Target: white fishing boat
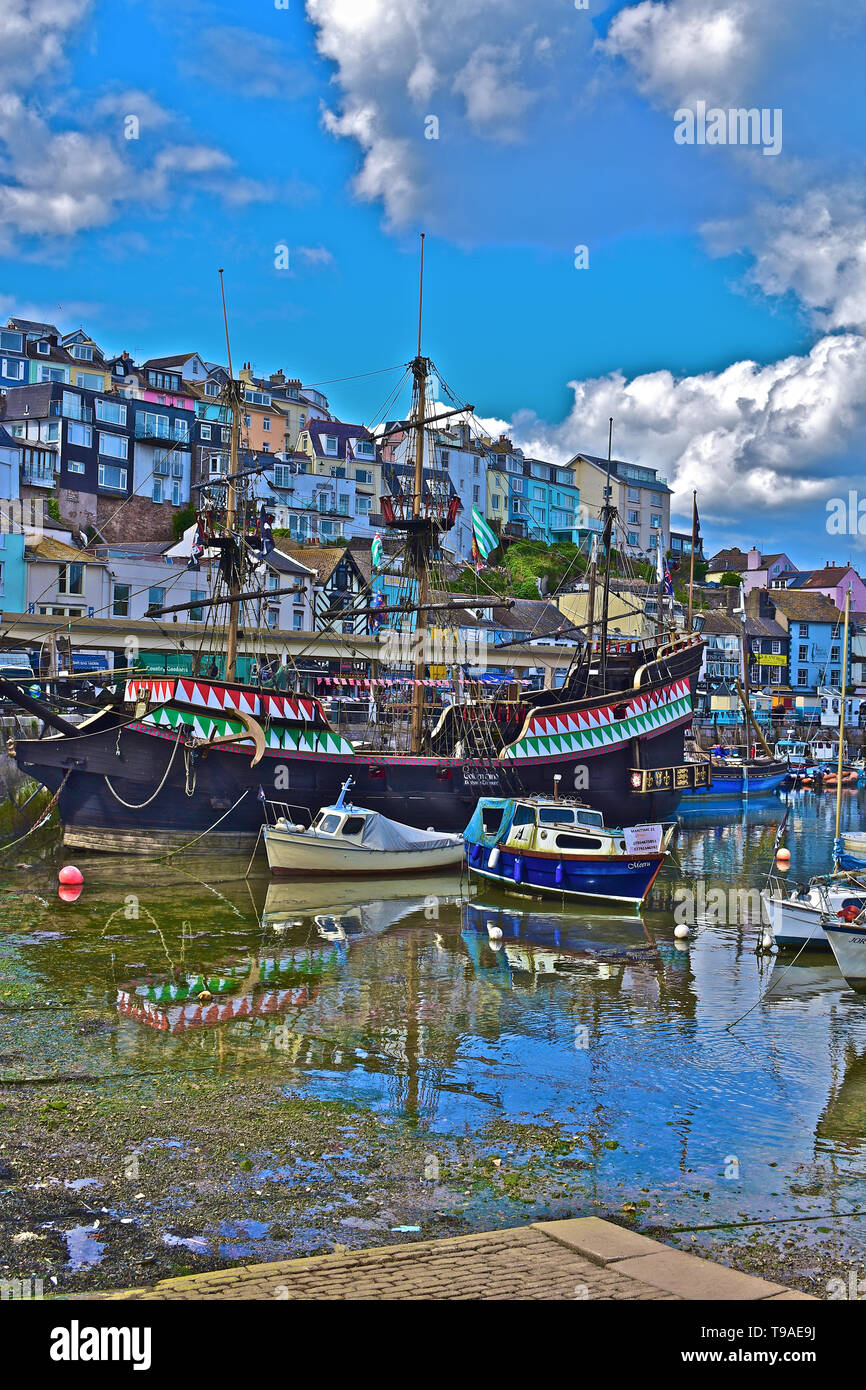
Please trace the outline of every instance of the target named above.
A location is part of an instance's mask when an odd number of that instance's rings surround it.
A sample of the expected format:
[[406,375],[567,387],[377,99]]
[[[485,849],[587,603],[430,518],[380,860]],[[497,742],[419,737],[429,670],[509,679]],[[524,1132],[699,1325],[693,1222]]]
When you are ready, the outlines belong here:
[[269,865],[273,874],[306,876],[319,875],[356,877],[362,875],[429,873],[461,863],[463,856],[463,836],[417,829],[392,820],[379,813],[347,802],[346,796],[353,779],[347,779],[335,804],[322,808],[308,827],[291,822],[286,814],[279,815],[274,822],[262,827]]
[[823,929],[839,968],[848,985],[858,993],[866,993],[866,906],[855,913],[854,909],[843,911],[834,916],[827,915],[823,920]]
[[785,891],[787,886],[776,881],[774,886],[763,891],[761,896],[765,919],[770,928],[776,945],[781,950],[807,948],[811,950],[827,950],[830,944],[825,933],[824,920],[836,917],[836,913],[849,911],[853,907],[866,908],[866,882],[849,874],[812,879],[808,884]]

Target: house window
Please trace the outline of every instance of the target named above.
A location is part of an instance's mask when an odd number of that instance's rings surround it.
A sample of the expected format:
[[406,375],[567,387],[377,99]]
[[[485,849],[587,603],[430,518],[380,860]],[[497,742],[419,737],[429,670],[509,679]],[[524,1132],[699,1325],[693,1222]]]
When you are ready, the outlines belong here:
[[[189,611],[189,617],[191,621],[203,621],[203,608],[192,606]],[[190,596],[191,600],[194,604],[196,600],[203,600],[206,596],[205,590],[192,590]]]
[[336,455],[338,451],[338,441],[337,437],[331,436],[326,436],[324,441],[325,445],[325,453],[332,455]]
[[0,332],[0,349],[8,351],[23,352],[23,334],[17,331],[1,329]]
[[271,417],[264,417],[262,421],[262,426],[263,430],[269,432],[271,428]]
[[179,507],[182,503],[182,485],[180,481],[174,480],[172,484],[172,506]]
[[499,494],[493,494],[492,499],[492,506],[494,510],[500,510],[500,498]]
[[771,650],[772,654],[781,654],[781,640],[773,640],[771,644]]
[[161,504],[164,500],[163,487],[163,483],[161,478],[154,478],[152,485],[152,501],[157,504]]
[[808,638],[809,632],[808,623],[799,623],[799,638]]
[[251,414],[244,414],[243,419],[244,425],[247,429],[251,427]]
[[627,532],[627,538],[628,544],[632,546],[637,546],[639,543],[639,537],[637,532]]
[[46,341],[42,340],[37,343],[37,352],[42,355],[48,355],[50,352],[50,344]]
[[473,502],[477,504],[480,500],[480,487],[476,484],[473,488]]
[[113,589],[113,594],[112,615],[116,617],[129,617],[130,595],[131,586],[129,584],[115,583]]
[[37,379],[41,383],[57,382],[66,383],[69,379],[69,372],[67,368],[41,365],[38,370],[38,375]]
[[127,485],[127,469],[100,463],[98,469],[98,486],[107,490],[124,491]]
[[221,432],[222,443],[230,443],[231,435],[231,431],[230,427],[222,427]]
[[211,440],[211,424],[202,423],[200,427],[201,440]]
[[123,436],[99,432],[99,453],[104,456],[113,458],[124,459],[128,458],[128,439]]
[[60,566],[58,573],[58,593],[72,595],[82,595],[84,582],[84,564],[73,562],[67,565]]
[[104,389],[105,384],[103,376],[97,373],[92,373],[77,371],[76,376],[75,384],[80,387],[91,390],[100,390]]
[[92,346],[84,344],[74,344],[69,349],[72,356],[79,360],[93,362],[93,350]]
[[211,476],[221,474],[227,471],[226,466],[226,461],[223,455],[219,454],[211,454],[209,457],[209,472]]
[[303,614],[299,613],[293,613],[293,630],[300,631],[303,629]]
[[268,441],[264,441],[262,445],[262,451],[266,453],[270,453],[270,444]]
[[652,528],[659,528],[661,525],[661,516],[658,514],[651,514],[650,523]]
[[161,608],[164,604],[165,600],[165,591],[164,587],[150,587],[148,593],[148,606],[151,607]]
[[372,510],[373,499],[367,496],[361,495],[356,496],[356,511],[358,515],[369,515]]
[[303,606],[305,600],[306,594],[305,590],[294,593],[293,601],[296,606]]
[[831,668],[830,675],[830,681],[831,685],[840,685],[840,668]]
[[798,687],[805,687],[808,683],[808,672],[806,669],[800,668],[797,674],[797,683]]
[[633,525],[635,524],[639,524],[640,520],[640,513],[631,509],[628,513],[628,522]]
[[213,381],[209,381],[205,383],[205,394],[211,397],[217,397],[220,392],[220,387],[218,383]]
[[90,449],[92,446],[92,427],[78,423],[70,422],[67,426],[67,444]]
[[96,419],[104,422],[125,426],[127,417],[127,405],[116,402],[97,399],[95,403],[95,409]]
[[159,438],[168,439],[170,434],[168,416],[155,412],[140,412],[136,419],[136,437],[151,438]]
[[[372,441],[361,440],[357,440],[355,444],[355,452],[357,456],[370,458],[374,457],[374,445]],[[448,457],[447,452],[443,452],[442,457],[443,466],[447,465]]]
[[840,648],[837,646],[832,646],[830,650],[830,661],[835,662],[839,661],[840,652]]
[[25,373],[25,364],[23,360],[10,359],[4,358],[2,362],[2,374],[11,380],[23,380]]
[[83,461],[74,459],[68,459],[66,465],[68,473],[83,474],[87,471]]
[[800,645],[798,651],[798,661],[808,661],[808,645]]
[[355,468],[355,479],[357,483],[368,485],[372,485],[373,481],[373,475],[372,470],[359,468]]

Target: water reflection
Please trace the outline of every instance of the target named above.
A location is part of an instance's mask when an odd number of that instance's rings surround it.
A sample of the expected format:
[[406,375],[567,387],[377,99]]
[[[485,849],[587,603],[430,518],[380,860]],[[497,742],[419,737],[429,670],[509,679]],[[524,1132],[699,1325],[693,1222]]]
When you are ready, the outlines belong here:
[[[749,921],[699,922],[685,944],[673,938],[678,894],[700,882],[730,888],[763,886],[785,802],[778,799],[685,815],[675,853],[639,917],[507,897],[487,888],[474,897],[458,874],[380,884],[271,883],[265,878],[243,879],[245,864],[189,869],[85,863],[85,891],[76,903],[51,903],[41,881],[8,883],[0,938],[7,974],[24,997],[63,1003],[63,1010],[36,1012],[23,1033],[12,1015],[0,1014],[0,1067],[13,1076],[31,1071],[163,1073],[168,1088],[185,1073],[206,1070],[217,1076],[266,1074],[275,1091],[350,1102],[422,1128],[431,1136],[470,1135],[489,1153],[491,1125],[553,1127],[575,1137],[590,1199],[612,1205],[649,1187],[656,1217],[687,1224],[705,1215],[708,1190],[718,1219],[799,1213],[828,1200],[866,1203],[862,1150],[866,1133],[866,1005],[846,988],[831,957],[804,956],[794,963],[755,956],[755,933]],[[801,791],[793,795],[787,837],[794,881],[825,869],[833,837],[833,800]],[[843,829],[863,825],[866,795],[856,793],[843,804]],[[738,1180],[724,1178],[729,1154],[737,1157]]]

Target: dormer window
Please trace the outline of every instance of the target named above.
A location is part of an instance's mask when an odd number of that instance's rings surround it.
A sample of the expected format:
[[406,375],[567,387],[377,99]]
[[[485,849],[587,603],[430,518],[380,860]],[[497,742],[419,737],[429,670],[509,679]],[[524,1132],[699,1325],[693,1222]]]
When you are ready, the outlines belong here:
[[325,436],[324,440],[325,452],[330,455],[336,455],[338,451],[338,438],[334,436]]
[[[366,457],[374,457],[374,446],[371,441],[357,440],[355,448],[356,455]],[[443,456],[443,462],[446,462],[446,456]]]
[[44,340],[37,341],[37,352],[43,355],[48,355],[50,352],[50,344]]
[[211,397],[217,397],[220,392],[220,388],[217,382],[209,380],[205,384],[205,394]]

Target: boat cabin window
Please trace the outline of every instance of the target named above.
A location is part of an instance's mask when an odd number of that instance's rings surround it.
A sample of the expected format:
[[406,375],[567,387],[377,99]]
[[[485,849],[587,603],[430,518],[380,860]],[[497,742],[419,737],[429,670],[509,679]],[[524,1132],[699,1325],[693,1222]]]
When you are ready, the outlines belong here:
[[574,824],[574,808],[564,807],[543,807],[539,809],[538,815],[539,825]]
[[341,818],[338,814],[329,813],[320,817],[316,824],[316,829],[325,834],[334,834],[340,825]]
[[581,809],[577,811],[576,818],[579,824],[603,828],[604,824],[603,814],[601,812]]
[[484,806],[482,809],[482,819],[483,829],[485,834],[494,834],[498,832],[502,824],[504,809],[503,807]]
[[512,824],[516,827],[535,823],[535,808],[525,805],[518,805],[514,813]]
[[605,842],[594,836],[563,833],[556,835],[557,848],[587,850],[598,850],[604,847]]
[[365,821],[365,817],[361,816],[348,816],[343,823],[342,832],[343,835],[355,835],[360,834],[363,829]]

